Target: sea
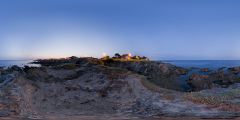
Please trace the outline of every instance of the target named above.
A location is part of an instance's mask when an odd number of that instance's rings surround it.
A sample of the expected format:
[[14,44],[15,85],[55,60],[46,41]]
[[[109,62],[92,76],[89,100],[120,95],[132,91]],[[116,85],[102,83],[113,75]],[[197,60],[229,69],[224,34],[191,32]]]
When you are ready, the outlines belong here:
[[165,60],[162,62],[168,63],[181,67],[186,68],[190,68],[194,67],[199,68],[207,68],[214,69],[223,68],[236,67],[240,66],[240,60]]
[[27,66],[33,66],[37,67],[40,65],[30,63],[34,61],[32,60],[0,60],[0,67],[4,67],[5,68],[10,67],[14,65],[16,65],[20,67]]
[[[235,67],[240,66],[240,60],[159,60],[166,63],[168,63],[181,67],[186,68],[190,68],[194,67],[199,68],[207,68],[214,69],[226,67],[227,68],[231,67]],[[9,67],[15,65],[22,67],[26,65],[29,66],[39,66],[35,64],[32,64],[30,63],[34,60],[0,60],[0,67]]]
[[[221,70],[227,71],[228,68],[233,67],[239,67],[240,65],[240,60],[165,60],[160,62],[163,62],[168,63],[191,70],[185,75],[181,75],[179,78],[179,84],[181,84],[183,91],[190,91],[191,89],[191,87],[187,84],[186,80],[188,80],[190,75],[194,73],[206,75],[210,73],[200,72],[199,69],[204,68],[209,68],[211,70],[215,71],[221,68]],[[192,68],[200,68],[198,69],[191,69]]]

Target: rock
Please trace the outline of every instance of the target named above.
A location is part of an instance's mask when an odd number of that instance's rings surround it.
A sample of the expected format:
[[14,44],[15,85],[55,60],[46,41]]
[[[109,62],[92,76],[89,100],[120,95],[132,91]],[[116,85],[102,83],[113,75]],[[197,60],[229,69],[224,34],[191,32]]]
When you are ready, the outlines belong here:
[[175,72],[179,75],[186,75],[188,72],[188,70],[181,68],[176,68]]
[[[16,79],[8,85],[7,89],[1,92],[5,92],[2,96],[0,100],[5,97],[3,105],[8,105],[11,113],[0,109],[0,116],[7,116],[13,113],[17,115],[31,115],[36,116],[39,114],[43,116],[51,115],[62,116],[71,119],[71,116],[90,114],[103,114],[107,118],[105,115],[111,114],[128,115],[137,115],[145,117],[158,115],[173,116],[208,116],[212,113],[220,115],[222,114],[207,106],[199,105],[185,101],[183,92],[178,92],[174,90],[179,90],[180,84],[178,84],[179,80],[179,76],[184,75],[188,72],[186,69],[174,66],[174,65],[151,61],[135,62],[123,61],[125,62],[108,61],[104,63],[101,60],[88,58],[87,59],[75,58],[67,61],[60,59],[59,61],[55,60],[49,63],[51,66],[45,66],[37,68],[25,67],[23,74],[18,74]],[[206,75],[192,74],[189,78],[188,83],[190,84],[194,91],[211,88],[213,83],[212,78],[219,80],[223,80],[232,74],[226,74],[222,73],[218,73]],[[74,68],[68,69],[63,69],[63,64],[70,64],[74,65]],[[163,88],[174,89],[172,90],[163,89]],[[5,106],[1,107],[5,110]]]
[[224,68],[220,69],[216,70],[218,71],[212,72],[210,74],[209,70],[204,68],[205,69],[199,70],[202,72],[206,72],[206,74],[205,75],[197,74],[192,74],[187,81],[187,82],[192,88],[193,91],[197,91],[207,89],[214,87],[227,87],[235,83],[236,83],[240,82],[240,77],[239,79],[237,72],[238,74],[238,68],[230,68],[229,71],[225,71]]
[[239,74],[240,72],[240,67],[231,67],[233,68],[228,68],[229,71],[235,74]]
[[90,99],[87,99],[87,100],[80,103],[81,104],[88,104],[92,102],[95,102],[95,100],[93,99],[88,100]]
[[148,79],[150,81],[159,86],[164,88],[182,91],[183,89],[181,85],[178,81],[178,77],[187,73],[187,70],[183,68],[177,67],[173,65],[165,63],[153,61],[142,61],[138,62],[124,61],[112,61],[110,62],[104,63],[104,65],[112,67],[120,68],[129,70],[130,71],[146,76]]
[[32,68],[28,66],[24,66],[23,71],[25,72],[29,72],[27,71],[31,69]]
[[14,65],[9,69],[15,71],[20,71],[18,72],[22,71],[22,68],[16,65]]
[[164,74],[168,74],[170,71],[170,67],[165,64],[159,64],[159,70]]
[[4,70],[4,68],[0,67],[0,76]]
[[200,72],[209,72],[210,71],[209,68],[204,68],[200,69]]
[[0,110],[0,117],[8,117],[10,115],[10,111],[8,110]]
[[199,69],[201,68],[195,67],[190,67],[190,70]]
[[202,75],[196,74],[192,74],[187,82],[191,87],[193,91],[197,91],[211,88],[213,85],[212,81],[210,80],[208,75]]
[[70,56],[72,57],[67,58],[71,60],[78,59],[78,57],[74,56]]
[[239,82],[239,77],[238,79],[237,75],[232,72],[225,72],[222,70],[223,71],[218,71],[212,74],[210,74],[211,78],[214,83],[219,85],[223,87],[227,87],[232,84],[235,83]]

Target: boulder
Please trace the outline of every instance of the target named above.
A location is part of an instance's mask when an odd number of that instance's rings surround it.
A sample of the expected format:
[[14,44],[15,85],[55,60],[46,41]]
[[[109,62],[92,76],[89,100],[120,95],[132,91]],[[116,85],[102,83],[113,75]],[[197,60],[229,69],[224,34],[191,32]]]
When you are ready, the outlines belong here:
[[231,67],[233,68],[228,68],[229,71],[235,74],[239,74],[240,72],[240,67]]
[[240,82],[239,81],[239,79],[237,75],[233,72],[226,72],[222,70],[220,71],[218,71],[212,74],[210,74],[212,81],[216,84],[220,85],[222,87],[228,87],[228,86],[233,84],[234,83]]
[[208,75],[193,74],[189,77],[189,81],[188,79],[187,82],[192,89],[192,91],[198,91],[206,89],[210,89],[213,85],[212,81],[208,78],[210,78],[209,75]]
[[188,72],[188,70],[181,68],[176,68],[175,72],[179,75],[186,75]]

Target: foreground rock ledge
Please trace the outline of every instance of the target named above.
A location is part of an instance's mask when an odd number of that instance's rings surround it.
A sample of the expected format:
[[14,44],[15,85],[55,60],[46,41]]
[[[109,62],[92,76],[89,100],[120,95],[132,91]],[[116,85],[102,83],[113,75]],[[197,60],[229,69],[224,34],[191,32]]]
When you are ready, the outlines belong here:
[[215,118],[231,118],[239,116],[239,86],[235,84],[228,88],[222,88],[205,90],[198,92],[194,92],[188,93],[175,91],[180,88],[172,89],[178,86],[174,78],[185,73],[185,69],[168,64],[148,61],[131,62],[127,61],[104,61],[92,58],[76,58],[65,60],[47,60],[37,61],[43,65],[37,68],[31,67],[9,69],[1,71],[1,78],[3,82],[1,83],[0,116],[5,117],[37,119],[102,119],[106,118],[119,119],[159,119],[158,117],[169,119],[173,119],[173,117],[182,118],[184,115],[186,119]]

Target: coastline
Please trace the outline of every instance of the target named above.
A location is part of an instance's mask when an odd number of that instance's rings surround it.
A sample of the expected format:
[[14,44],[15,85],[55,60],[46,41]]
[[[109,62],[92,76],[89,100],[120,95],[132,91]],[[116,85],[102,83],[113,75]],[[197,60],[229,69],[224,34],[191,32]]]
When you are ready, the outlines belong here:
[[[129,119],[154,119],[158,117],[157,119],[202,119],[235,118],[240,116],[240,105],[236,102],[234,103],[238,98],[240,91],[240,86],[237,81],[233,82],[233,75],[240,72],[239,67],[228,69],[228,74],[218,71],[212,71],[208,69],[201,69],[195,68],[194,71],[166,63],[147,60],[148,61],[125,61],[91,58],[66,58],[68,59],[38,60],[33,63],[41,64],[41,67],[26,66],[22,67],[12,66],[0,72],[2,81],[8,81],[0,85],[0,89],[6,92],[0,103],[7,100],[12,102],[4,103],[3,110],[7,110],[2,116],[8,117],[15,116],[31,118],[38,117],[41,119],[62,119],[76,116],[76,118],[96,119],[94,114],[106,114],[105,118],[111,118],[110,114],[122,114],[122,116],[116,116],[116,119],[128,118]],[[186,79],[186,84],[191,85],[191,92],[182,89],[182,84],[178,81],[183,75]],[[224,81],[219,79],[219,75],[223,75]],[[94,115],[89,117],[86,113]],[[59,113],[63,116],[56,117]],[[218,82],[213,80],[218,78]],[[99,119],[105,119],[100,116]],[[229,78],[227,82],[225,78]]]

